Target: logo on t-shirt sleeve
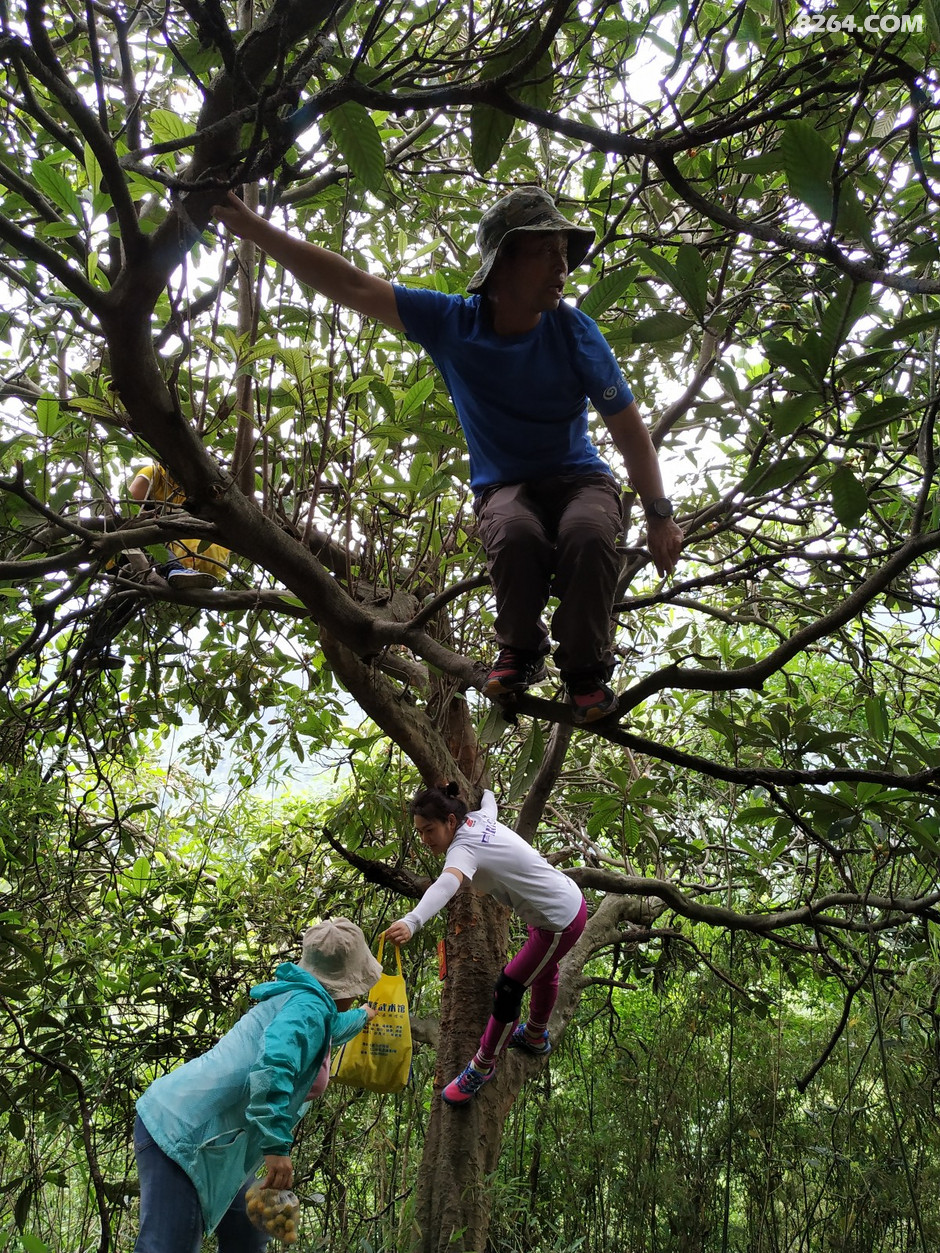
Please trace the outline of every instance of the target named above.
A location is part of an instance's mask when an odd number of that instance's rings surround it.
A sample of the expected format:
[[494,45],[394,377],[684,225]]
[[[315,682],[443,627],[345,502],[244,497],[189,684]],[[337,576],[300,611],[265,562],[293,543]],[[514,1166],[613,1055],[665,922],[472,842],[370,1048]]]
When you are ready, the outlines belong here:
[[603,394],[604,399],[612,399],[619,393],[619,386],[613,385],[606,388]]

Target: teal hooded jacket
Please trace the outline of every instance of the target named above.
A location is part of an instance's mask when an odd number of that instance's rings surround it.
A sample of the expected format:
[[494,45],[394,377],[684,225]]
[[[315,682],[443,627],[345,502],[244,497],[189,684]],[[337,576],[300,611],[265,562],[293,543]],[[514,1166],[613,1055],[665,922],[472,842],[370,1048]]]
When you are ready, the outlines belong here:
[[359,1033],[368,1019],[364,1008],[338,1013],[334,1000],[313,976],[293,963],[283,963],[277,967],[275,981],[254,986],[249,994],[257,1002],[211,1050],[155,1080],[137,1100],[137,1113],[157,1145],[189,1175],[199,1196],[207,1234],[214,1230],[248,1176],[255,1173],[266,1155],[290,1156],[294,1126],[304,1112],[305,1097],[314,1082],[330,1044],[341,1045]]

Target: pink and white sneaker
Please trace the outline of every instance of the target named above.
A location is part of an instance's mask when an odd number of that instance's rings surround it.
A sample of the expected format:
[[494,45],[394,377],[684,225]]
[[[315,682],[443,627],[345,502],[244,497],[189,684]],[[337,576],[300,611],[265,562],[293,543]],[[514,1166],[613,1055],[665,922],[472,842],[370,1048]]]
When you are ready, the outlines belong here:
[[450,1105],[458,1106],[468,1103],[493,1076],[496,1071],[482,1071],[476,1068],[471,1060],[461,1073],[443,1089],[441,1095],[443,1100]]
[[516,1027],[508,1042],[508,1047],[521,1049],[535,1056],[547,1056],[552,1050],[548,1030],[544,1030],[536,1041],[531,1040],[526,1033],[526,1026],[523,1022]]

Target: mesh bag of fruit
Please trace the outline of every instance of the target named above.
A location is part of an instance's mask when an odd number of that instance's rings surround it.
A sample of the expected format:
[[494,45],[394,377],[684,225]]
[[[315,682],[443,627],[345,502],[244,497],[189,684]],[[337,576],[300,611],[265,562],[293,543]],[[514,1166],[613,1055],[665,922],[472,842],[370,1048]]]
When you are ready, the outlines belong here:
[[292,1191],[272,1189],[262,1189],[256,1183],[246,1193],[246,1207],[248,1216],[253,1225],[287,1245],[294,1244],[298,1237],[297,1233],[300,1205],[298,1198]]

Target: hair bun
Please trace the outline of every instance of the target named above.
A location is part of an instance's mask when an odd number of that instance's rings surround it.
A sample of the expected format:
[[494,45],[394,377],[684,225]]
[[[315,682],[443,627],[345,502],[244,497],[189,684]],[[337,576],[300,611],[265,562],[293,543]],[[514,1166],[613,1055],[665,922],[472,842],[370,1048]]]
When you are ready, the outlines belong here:
[[459,786],[457,782],[452,780],[446,786],[443,790],[445,794],[450,797],[458,797],[460,792]]

